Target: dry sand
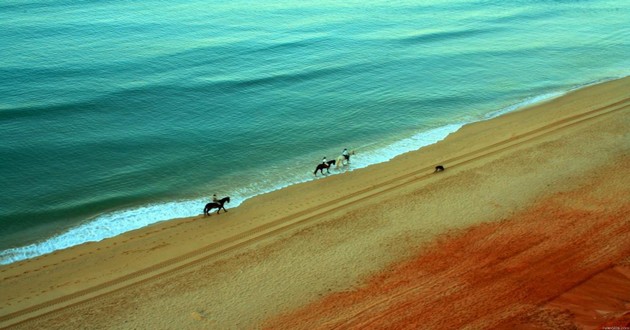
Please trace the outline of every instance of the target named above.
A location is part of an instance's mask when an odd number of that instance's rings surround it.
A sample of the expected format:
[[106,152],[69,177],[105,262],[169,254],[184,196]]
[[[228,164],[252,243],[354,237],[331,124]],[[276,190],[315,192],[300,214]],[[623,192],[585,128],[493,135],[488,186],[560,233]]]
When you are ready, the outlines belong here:
[[[238,329],[261,328],[286,329],[406,328],[410,329],[481,328],[559,329],[630,325],[630,77],[578,90],[549,102],[483,122],[467,125],[440,143],[400,156],[390,162],[301,184],[254,198],[224,214],[168,221],[96,243],[90,243],[29,260],[0,267],[0,328],[88,329]],[[447,166],[445,172],[431,173],[437,163]]]

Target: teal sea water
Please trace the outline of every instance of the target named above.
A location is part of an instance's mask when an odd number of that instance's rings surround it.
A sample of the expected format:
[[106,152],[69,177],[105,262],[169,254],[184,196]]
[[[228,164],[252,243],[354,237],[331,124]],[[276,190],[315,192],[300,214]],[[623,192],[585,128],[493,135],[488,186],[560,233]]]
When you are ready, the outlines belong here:
[[110,237],[163,220],[200,214],[211,193],[232,197],[231,208],[252,196],[313,179],[312,171],[322,157],[336,158],[344,147],[358,151],[352,169],[368,166],[440,140],[464,124],[489,118],[544,99],[555,97],[581,86],[630,75],[630,2],[617,0],[547,1],[355,1],[273,2],[241,1],[51,1],[5,0],[0,3],[0,259],[2,265],[85,242]]

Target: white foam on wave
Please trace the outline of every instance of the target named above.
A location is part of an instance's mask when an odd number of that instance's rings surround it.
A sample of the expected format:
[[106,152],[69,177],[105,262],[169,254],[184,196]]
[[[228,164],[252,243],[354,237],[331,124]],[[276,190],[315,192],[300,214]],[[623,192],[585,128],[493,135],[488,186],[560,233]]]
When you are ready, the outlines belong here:
[[[205,205],[205,200],[191,200],[187,201],[179,201],[153,205],[149,205],[133,209],[118,211],[101,215],[86,223],[70,229],[64,233],[34,244],[5,250],[0,252],[0,264],[7,264],[35,257],[88,242],[93,242],[112,237],[162,221],[171,219],[195,216],[201,213],[200,205]],[[232,206],[239,205],[243,200],[238,198],[230,200]]]
[[352,160],[353,169],[363,168],[371,165],[386,162],[402,154],[416,150],[422,147],[436,143],[444,139],[450,134],[460,129],[465,123],[454,123],[418,133],[408,138],[403,139],[393,143],[391,145],[371,151],[366,152],[362,152]]
[[497,111],[491,112],[485,115],[483,119],[490,119],[521,109],[537,104],[551,100],[565,95],[568,91],[566,92],[554,92],[536,96],[530,97],[524,100],[508,106],[501,109]]

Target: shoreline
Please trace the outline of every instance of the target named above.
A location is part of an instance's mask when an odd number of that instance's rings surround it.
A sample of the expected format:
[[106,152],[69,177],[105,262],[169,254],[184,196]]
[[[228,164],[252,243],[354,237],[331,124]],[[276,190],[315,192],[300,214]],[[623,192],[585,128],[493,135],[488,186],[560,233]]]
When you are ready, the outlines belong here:
[[[467,230],[512,219],[515,224],[528,213],[536,220],[536,205],[547,200],[559,201],[560,215],[570,208],[585,207],[573,221],[596,214],[604,204],[613,215],[628,207],[622,193],[627,180],[628,122],[628,95],[630,76],[580,89],[550,101],[484,121],[466,125],[440,142],[399,156],[390,161],[346,173],[291,186],[247,200],[226,214],[178,219],[153,225],[98,242],[84,244],[36,258],[0,266],[3,296],[0,306],[0,326],[16,325],[49,327],[74,325],[125,328],[128,320],[137,326],[192,328],[206,321],[208,326],[230,325],[250,328],[283,320],[281,315],[300,315],[298,309],[362,288],[374,277],[388,279],[391,268],[431,249],[437,239],[448,242]],[[566,261],[563,266],[583,268],[586,276],[621,260],[612,258],[595,264],[588,261],[604,252],[629,257],[630,245],[619,240],[607,247],[590,244],[594,254],[579,253],[581,265]],[[455,269],[451,277],[435,277],[435,281],[459,284],[466,269]],[[618,235],[625,233],[629,219],[621,217],[609,220]],[[536,223],[541,236],[529,237],[531,248],[544,241],[545,228]],[[580,247],[567,235],[566,246],[557,247],[570,252]],[[351,319],[352,311],[339,309],[337,317],[341,320]],[[433,167],[439,163],[447,167],[445,173],[433,174]],[[586,198],[577,206],[562,196]],[[515,317],[525,312],[515,307],[506,316]],[[518,243],[522,238],[507,235],[505,241]],[[575,226],[558,223],[559,233]],[[456,248],[452,253],[466,257],[468,252]],[[491,314],[501,322],[508,322],[505,316]],[[473,292],[465,301],[476,305]],[[448,286],[431,295],[449,293]],[[609,200],[608,204],[593,203],[597,199]],[[428,274],[429,268],[421,269],[416,274]],[[483,302],[494,301],[490,295],[483,298]],[[498,324],[487,318],[482,324]],[[522,242],[524,251],[530,251],[530,246]],[[490,265],[501,260],[487,259]],[[558,292],[540,292],[544,296]],[[83,317],[90,312],[90,321]]]
[[[206,203],[201,199],[196,200],[174,201],[165,203],[145,205],[131,209],[120,210],[100,215],[79,226],[73,227],[62,233],[32,244],[7,249],[0,251],[0,265],[6,265],[21,261],[30,259],[82,244],[100,241],[118,236],[128,232],[148,227],[163,222],[185,217],[193,217],[197,215],[183,210]],[[395,142],[377,150],[375,158],[369,161],[361,160],[362,155],[359,155],[359,165],[354,168],[342,169],[340,173],[334,170],[330,174],[342,174],[370,166],[388,162],[397,157],[439,142],[460,130],[465,126],[489,120],[513,112],[517,112],[547,102],[583,88],[621,79],[626,77],[604,78],[599,80],[578,85],[565,91],[549,93],[530,97],[524,100],[497,110],[490,112],[481,119],[464,123],[452,123],[425,131]],[[251,196],[237,197],[235,208],[243,202],[263,194],[272,193],[290,186],[312,181],[318,178],[307,177],[300,180],[296,179],[289,182],[280,182],[274,187]],[[180,209],[178,216],[161,219],[159,214],[166,209]],[[103,232],[101,228],[107,228],[109,232]],[[118,224],[121,220],[125,222],[122,226]],[[147,213],[152,215],[147,218]]]

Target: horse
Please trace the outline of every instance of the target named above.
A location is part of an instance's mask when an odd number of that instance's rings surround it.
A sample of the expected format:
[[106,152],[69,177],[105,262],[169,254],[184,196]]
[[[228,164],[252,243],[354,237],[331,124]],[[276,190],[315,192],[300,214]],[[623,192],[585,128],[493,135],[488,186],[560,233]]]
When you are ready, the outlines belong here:
[[442,165],[437,165],[435,168],[435,169],[434,173],[439,172],[441,172],[445,170],[444,166]]
[[329,169],[331,166],[336,164],[336,160],[332,159],[334,160],[327,161],[325,164],[323,163],[318,164],[314,172],[312,173],[316,176],[317,171],[320,171],[322,175],[324,175],[323,170],[326,169],[327,173],[329,173]]
[[341,167],[349,165],[350,161],[350,157],[351,155],[355,155],[355,151],[354,150],[349,152],[347,158],[343,155],[340,155],[336,160],[336,169],[340,169]]
[[204,216],[208,216],[209,215],[209,211],[215,208],[218,208],[217,214],[219,214],[220,210],[223,209],[226,213],[227,211],[224,206],[225,202],[229,203],[230,202],[230,198],[229,196],[219,200],[218,203],[214,202],[207,203],[204,209]]

